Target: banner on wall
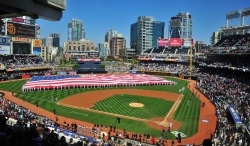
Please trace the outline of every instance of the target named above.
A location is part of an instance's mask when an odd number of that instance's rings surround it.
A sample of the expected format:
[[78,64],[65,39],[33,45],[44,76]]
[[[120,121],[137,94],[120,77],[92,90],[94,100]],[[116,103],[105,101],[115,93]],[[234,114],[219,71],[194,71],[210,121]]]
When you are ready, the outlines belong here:
[[242,124],[242,122],[239,115],[238,114],[235,110],[233,106],[231,104],[230,106],[229,104],[228,109],[230,113],[233,118],[234,122],[237,124]]
[[184,41],[184,46],[187,47],[191,47],[191,40],[189,41]]
[[66,72],[57,72],[58,75],[66,75],[68,73]]
[[23,42],[30,43],[31,41],[32,40],[28,38],[16,37],[12,37],[12,42]]
[[47,72],[43,75],[47,76],[51,76],[51,73],[49,72]]
[[75,71],[71,71],[70,70],[69,75],[76,75],[76,72]]
[[37,39],[33,39],[32,41],[33,53],[35,55],[41,55],[42,50],[41,46],[42,48],[42,40]]
[[41,52],[42,48],[40,47],[33,47],[33,54],[36,55],[41,55]]
[[42,47],[42,40],[37,39],[33,39],[32,42],[32,46],[35,47]]
[[170,41],[170,46],[177,47],[177,46],[181,46],[181,42],[180,38],[171,38]]
[[0,37],[0,54],[3,54],[1,55],[5,54],[9,55],[10,53],[10,38],[6,37]]
[[18,24],[20,23],[7,22],[7,35],[10,36],[18,36],[27,37],[34,38],[35,36],[35,27],[34,25]]
[[22,75],[22,79],[25,79],[30,78],[30,75],[28,74],[24,75]]
[[164,39],[160,38],[162,39],[158,39],[158,46],[164,46],[162,47],[168,46],[169,41],[167,40],[169,39]]

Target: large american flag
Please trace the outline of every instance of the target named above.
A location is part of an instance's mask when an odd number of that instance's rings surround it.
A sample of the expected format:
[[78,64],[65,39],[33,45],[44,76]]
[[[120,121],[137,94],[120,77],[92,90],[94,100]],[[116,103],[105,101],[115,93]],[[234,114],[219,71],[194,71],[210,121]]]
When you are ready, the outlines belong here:
[[175,82],[164,79],[159,77],[141,74],[125,74],[111,75],[105,74],[107,75],[86,75],[78,76],[74,75],[74,76],[70,75],[66,76],[44,76],[34,77],[32,78],[24,84],[23,89],[38,89],[36,88],[45,89],[61,88],[68,87],[91,87],[96,86],[100,87],[100,86],[104,87],[115,86],[126,86],[147,85],[171,85],[176,84]]

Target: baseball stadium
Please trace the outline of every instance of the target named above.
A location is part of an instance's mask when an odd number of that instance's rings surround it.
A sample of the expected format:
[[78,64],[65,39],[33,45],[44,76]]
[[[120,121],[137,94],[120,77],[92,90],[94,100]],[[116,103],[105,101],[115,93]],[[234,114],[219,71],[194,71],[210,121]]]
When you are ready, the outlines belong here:
[[[158,145],[201,145],[207,140],[216,145],[248,145],[250,141],[249,124],[250,100],[250,78],[249,74],[250,70],[250,42],[249,25],[233,27],[223,27],[220,31],[223,36],[218,42],[208,48],[200,49],[192,38],[188,47],[180,38],[172,38],[168,40],[158,39],[158,47],[149,49],[134,57],[135,63],[118,60],[110,60],[97,57],[77,57],[70,60],[71,64],[62,65],[59,55],[55,57],[54,62],[45,61],[38,55],[30,53],[34,45],[33,41],[23,42],[29,53],[0,55],[0,112],[0,145],[9,146],[15,145],[26,146],[32,145],[51,146],[57,146],[58,140],[54,135],[58,137],[64,136],[65,140],[79,145],[101,145],[106,141],[113,142],[117,145],[141,145],[145,146]],[[22,47],[22,42],[16,40],[16,45],[0,44],[7,47],[14,52]],[[227,22],[239,16],[230,12],[227,16]],[[248,17],[250,13],[250,9],[244,9],[240,15]],[[0,37],[11,42],[15,40],[5,37]],[[31,129],[29,133],[25,132],[27,128]],[[39,44],[36,48],[39,53]],[[173,42],[178,41],[179,45]]]

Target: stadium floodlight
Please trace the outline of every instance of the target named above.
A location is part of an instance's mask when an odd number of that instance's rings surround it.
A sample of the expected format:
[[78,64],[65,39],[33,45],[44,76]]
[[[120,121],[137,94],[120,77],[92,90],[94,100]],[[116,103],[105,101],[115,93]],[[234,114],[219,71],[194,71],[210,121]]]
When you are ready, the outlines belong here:
[[228,12],[226,15],[226,19],[228,20],[238,18],[241,16],[240,11],[230,11],[232,12]]
[[249,16],[250,14],[250,8],[246,8],[242,10],[242,16]]

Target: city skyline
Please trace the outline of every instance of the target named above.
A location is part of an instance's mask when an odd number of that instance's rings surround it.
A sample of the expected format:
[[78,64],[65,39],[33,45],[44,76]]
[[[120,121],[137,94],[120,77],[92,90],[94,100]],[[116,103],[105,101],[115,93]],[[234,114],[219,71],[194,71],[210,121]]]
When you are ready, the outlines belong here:
[[[77,1],[78,2],[68,1],[66,11],[63,12],[63,18],[59,21],[51,21],[38,18],[37,23],[41,28],[41,37],[48,37],[50,33],[59,33],[61,37],[61,46],[67,39],[67,24],[74,18],[82,20],[86,34],[86,38],[96,43],[104,43],[106,32],[112,29],[114,29],[121,33],[126,40],[130,42],[130,25],[134,23],[139,16],[149,16],[154,17],[156,21],[162,21],[166,23],[164,33],[165,39],[167,36],[168,29],[167,25],[171,18],[180,12],[188,12],[192,15],[193,23],[193,38],[196,40],[203,41],[207,44],[210,44],[210,38],[213,32],[218,31],[221,27],[226,25],[226,13],[232,11],[247,8],[250,4],[250,0],[242,0],[238,2],[234,0],[223,1],[209,0],[205,0],[201,2],[199,0],[183,1],[179,0],[175,1],[168,1],[160,0],[156,1],[150,0],[140,0],[136,1],[130,0],[125,1],[107,0]],[[238,25],[241,23],[236,19],[230,21],[230,25]],[[249,17],[247,20],[247,25],[250,22]],[[130,43],[128,43],[126,47],[130,47]]]

